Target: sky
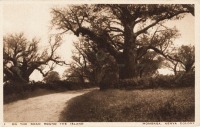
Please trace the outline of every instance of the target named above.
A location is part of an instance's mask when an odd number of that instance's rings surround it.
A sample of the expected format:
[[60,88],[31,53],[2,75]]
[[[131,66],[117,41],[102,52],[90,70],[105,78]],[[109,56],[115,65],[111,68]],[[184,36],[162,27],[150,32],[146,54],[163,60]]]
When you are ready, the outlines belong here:
[[[4,4],[3,7],[3,35],[5,35],[11,33],[17,33],[24,32],[26,37],[29,39],[36,37],[41,39],[40,47],[44,47],[44,49],[47,45],[49,35],[55,33],[55,31],[50,30],[50,24],[51,16],[50,12],[51,8],[56,6],[58,5],[43,3],[15,4],[17,3],[13,4]],[[181,35],[182,36],[175,40],[175,45],[179,46],[183,44],[186,45],[190,44],[194,45],[195,39],[194,35],[195,37],[194,22],[195,22],[194,18],[191,14],[187,14],[183,19],[176,21],[170,21],[166,24],[172,27],[175,26],[180,31]],[[63,43],[57,52],[57,54],[58,54],[69,63],[70,62],[73,48],[72,42],[77,40],[76,36],[71,34],[68,35],[67,34],[63,40]],[[35,81],[41,80],[44,78],[42,76],[39,72],[35,71],[34,72],[30,77],[31,80],[37,80]],[[66,68],[66,66],[62,67],[61,66],[57,66],[54,70],[59,72],[60,76],[62,76],[62,74]],[[158,71],[163,74],[168,74],[173,73],[166,69],[162,69]]]
[[[54,34],[50,28],[50,24],[51,18],[50,9],[56,5],[48,4],[39,4],[35,3],[34,5],[32,4],[5,4],[3,8],[3,34],[5,35],[11,33],[17,33],[24,32],[26,37],[31,40],[34,36],[41,39],[40,47],[46,48],[47,46],[48,38],[50,34]],[[72,35],[67,35],[67,37],[63,39],[62,46],[55,52],[60,55],[62,59],[64,59],[67,63],[70,62],[73,48],[72,42],[76,40],[76,36]],[[34,71],[32,75],[30,77],[31,80],[37,80],[35,81],[41,80],[43,79],[42,75],[37,71]],[[56,72],[57,70],[62,78],[62,74],[66,68],[66,66],[56,66],[55,70]]]

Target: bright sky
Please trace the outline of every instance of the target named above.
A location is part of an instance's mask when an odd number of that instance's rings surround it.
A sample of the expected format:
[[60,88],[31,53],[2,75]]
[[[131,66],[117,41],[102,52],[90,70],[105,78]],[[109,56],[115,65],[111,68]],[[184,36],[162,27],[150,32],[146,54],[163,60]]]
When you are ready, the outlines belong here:
[[[53,33],[50,29],[50,22],[51,18],[50,9],[55,6],[51,4],[41,4],[35,3],[36,4],[31,3],[33,4],[8,4],[4,5],[3,10],[3,32],[4,34],[11,33],[15,33],[24,32],[26,36],[30,39],[34,37],[40,38],[42,43],[40,43],[41,47],[46,47],[48,40],[48,36]],[[60,55],[63,59],[69,62],[71,58],[72,52],[71,52],[73,48],[72,42],[76,40],[76,36],[72,35],[67,35],[63,40],[62,46],[58,49],[56,53]],[[33,71],[35,72],[30,76],[30,79],[38,80],[42,80],[43,78],[41,74],[37,71]],[[62,76],[62,74],[66,68],[66,66],[60,67],[62,66],[56,66],[55,71],[59,72],[60,76]]]
[[[51,18],[50,9],[56,5],[41,3],[33,3],[29,4],[4,4],[3,9],[3,34],[24,32],[26,36],[30,39],[34,37],[41,38],[41,46],[45,47],[44,46],[48,39],[48,35],[52,33],[49,28]],[[194,29],[194,18],[195,17],[190,14],[189,14],[184,17],[186,18],[176,21],[171,21],[167,24],[171,27],[176,26],[179,31],[180,29],[181,37],[179,38],[174,42],[178,45],[187,44],[194,44],[195,40],[194,35],[195,30]],[[72,43],[74,41],[77,39],[74,35],[66,35],[66,37],[65,37],[62,45],[59,49],[57,53],[58,54],[64,59],[67,61],[70,61],[72,53],[71,52],[73,48]],[[40,73],[36,71],[31,75],[30,79],[38,80],[42,80],[43,78],[41,74],[38,74]],[[60,75],[61,76],[66,67],[63,67],[57,66],[54,71],[58,71]],[[164,74],[172,73],[170,71],[165,69],[161,69],[160,72]]]

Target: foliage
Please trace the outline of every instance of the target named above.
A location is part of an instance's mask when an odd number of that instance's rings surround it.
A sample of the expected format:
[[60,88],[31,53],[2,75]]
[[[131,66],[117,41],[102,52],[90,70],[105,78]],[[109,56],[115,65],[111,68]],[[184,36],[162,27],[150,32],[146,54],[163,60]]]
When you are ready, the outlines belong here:
[[96,83],[95,74],[96,69],[95,65],[97,64],[96,59],[96,50],[95,45],[92,44],[88,41],[87,41],[81,40],[83,41],[74,42],[75,49],[73,52],[72,60],[73,60],[70,64],[70,66],[65,72],[63,75],[64,78],[66,78],[66,80],[80,82],[80,83],[84,83],[87,81],[88,81],[95,84]]
[[173,70],[175,75],[179,73],[180,72],[184,72],[186,73],[194,71],[195,65],[194,66],[195,62],[195,47],[190,45],[183,45],[177,49],[175,53],[170,53],[175,57],[173,59],[169,59],[163,63],[163,66],[169,68]]
[[163,25],[167,20],[180,19],[184,17],[183,13],[189,13],[193,14],[194,5],[190,5],[170,4],[143,4],[139,5],[129,4],[108,4],[104,5],[98,4],[96,5],[71,5],[66,8],[53,8],[51,14],[52,12],[52,26],[57,29],[61,31],[61,34],[64,34],[68,32],[74,33],[78,37],[80,36],[94,44],[98,50],[103,49],[108,51],[115,59],[119,65],[123,65],[120,69],[119,74],[120,78],[132,78],[138,75],[137,67],[140,60],[150,49],[163,56],[167,59],[168,58],[173,58],[167,54],[169,48],[173,40],[179,36],[177,28],[169,28]]
[[182,66],[182,67],[185,71],[186,72],[192,71],[194,70],[195,56],[195,50],[194,46],[183,46],[185,45],[181,46],[178,50],[178,52],[177,56],[180,61],[180,63]]
[[148,52],[148,53],[141,58],[138,62],[139,62],[138,64],[138,68],[137,66],[139,73],[138,71],[138,75],[139,77],[148,76],[152,76],[156,74],[157,73],[157,69],[159,69],[160,68],[162,64],[164,59],[156,54],[155,52],[149,51]]
[[47,83],[50,83],[55,81],[59,81],[60,79],[59,73],[55,71],[52,71],[48,73],[47,76],[45,76],[43,80]]
[[195,105],[194,101],[195,99],[194,88],[186,87],[187,88],[165,89],[156,89],[134,90],[118,90],[94,91],[75,98],[69,101],[66,107],[61,115],[60,122],[72,121],[87,122],[181,122],[185,121],[186,122],[191,121],[191,122],[195,120],[195,113],[194,115]]
[[[76,82],[64,81],[55,81],[50,83],[38,82],[33,82],[25,84],[19,85],[14,84],[16,83],[11,83],[7,82],[3,87],[3,91],[4,103],[7,103],[22,99],[31,97],[36,96],[40,96],[37,93],[38,90],[42,90],[47,92],[41,94],[45,94],[65,91],[68,90],[74,90],[86,88],[94,87],[94,85],[89,83],[81,84]],[[35,92],[36,94],[34,94]]]
[[97,82],[100,86],[100,89],[103,90],[110,88],[114,88],[119,79],[119,72],[117,64],[114,58],[110,54],[105,52],[106,51],[100,50],[97,53],[97,63],[98,61],[97,68],[97,75],[95,76],[97,76],[96,80],[97,78]]
[[194,72],[190,73],[182,74],[175,75],[177,76],[171,75],[158,75],[154,77],[150,77],[136,78],[130,79],[120,80],[117,87],[121,89],[141,89],[156,88],[160,87],[162,88],[166,88],[183,87],[187,87],[189,86],[194,87],[195,83],[195,76]]
[[28,82],[29,80],[29,76],[34,72],[32,71],[37,70],[45,76],[46,75],[43,71],[46,65],[49,65],[49,70],[53,69],[55,65],[53,64],[50,65],[50,61],[57,64],[62,63],[63,65],[64,61],[60,61],[59,57],[54,54],[57,49],[61,44],[61,38],[58,36],[55,37],[55,41],[52,45],[51,39],[49,40],[50,50],[46,49],[45,48],[42,52],[39,48],[39,44],[40,42],[38,39],[34,38],[30,41],[27,39],[23,33],[19,33],[21,34],[9,34],[3,37],[3,41],[4,45],[3,46],[3,56],[4,76],[4,82],[8,81],[19,82],[20,85],[22,81],[23,82]]
[[67,80],[72,81],[80,82],[81,83],[85,83],[85,80],[87,80],[91,83],[100,85],[101,88],[106,87],[114,87],[114,85],[118,80],[119,76],[118,75],[118,67],[116,62],[112,55],[111,55],[104,50],[98,50],[100,51],[95,50],[96,46],[92,44],[89,43],[91,42],[78,42],[81,44],[75,43],[74,44],[76,48],[76,50],[72,53],[74,53],[72,57],[73,61],[70,65],[70,68],[66,70],[64,76],[67,77]]
[[175,81],[177,86],[181,87],[184,86],[193,86],[194,88],[195,84],[195,72],[188,72],[190,73],[178,74],[180,75],[176,76],[176,80]]

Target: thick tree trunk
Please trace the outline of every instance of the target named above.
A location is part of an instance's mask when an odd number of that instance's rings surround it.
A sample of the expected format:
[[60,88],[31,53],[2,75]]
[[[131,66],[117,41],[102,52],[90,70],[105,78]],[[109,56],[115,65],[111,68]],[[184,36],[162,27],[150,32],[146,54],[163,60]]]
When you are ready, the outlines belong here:
[[194,64],[189,64],[191,65],[185,65],[185,69],[186,73],[187,73],[191,72],[192,68],[192,65]]
[[81,83],[84,84],[85,84],[84,76],[82,75],[80,75],[79,78]]
[[125,32],[124,35],[125,33],[124,40],[125,38],[124,43],[124,49],[123,53],[124,61],[124,67],[122,71],[120,72],[123,73],[119,75],[122,76],[119,78],[125,79],[135,77],[137,75],[136,72],[137,58],[136,60],[137,56],[137,52],[135,43],[136,37],[134,36],[133,29],[133,23],[127,24],[129,23],[125,24],[125,28],[124,29]]
[[23,77],[26,82],[29,82],[29,79],[30,75],[26,75]]
[[139,71],[139,77],[142,78],[143,70],[143,69]]
[[14,82],[18,85],[24,85],[28,83],[29,81],[29,76],[24,76],[22,77],[17,77],[17,78]]
[[28,83],[29,82],[29,78],[30,74],[29,75],[26,73],[21,71],[20,68],[14,66],[14,68],[13,66],[10,70],[12,71],[12,77],[10,77],[10,79],[14,84],[18,85],[23,84],[21,85]]

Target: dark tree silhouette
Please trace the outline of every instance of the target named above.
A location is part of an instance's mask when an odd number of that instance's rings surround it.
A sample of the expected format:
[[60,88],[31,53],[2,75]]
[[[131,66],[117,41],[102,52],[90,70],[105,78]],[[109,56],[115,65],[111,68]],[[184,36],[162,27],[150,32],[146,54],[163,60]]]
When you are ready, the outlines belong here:
[[119,65],[122,65],[119,72],[121,78],[131,78],[138,75],[138,62],[147,52],[150,49],[162,55],[167,59],[171,57],[165,52],[168,46],[172,39],[177,37],[177,30],[174,28],[167,28],[162,24],[168,20],[173,20],[182,18],[184,13],[189,13],[193,14],[194,6],[186,5],[172,4],[174,5],[166,4],[153,4],[149,5],[145,4],[135,5],[130,5],[122,4],[124,5],[112,4],[103,5],[97,4],[99,5],[73,5],[66,8],[56,8],[52,9],[53,18],[52,23],[58,30],[62,30],[61,34],[65,33],[69,31],[73,32],[76,36],[83,36],[91,41],[97,45],[98,49],[106,49],[116,60]]
[[47,83],[50,83],[55,81],[59,81],[60,79],[59,73],[55,71],[50,71],[44,78],[43,80]]
[[[41,42],[35,38],[30,41],[25,37],[23,33],[19,34],[9,34],[3,37],[3,44],[4,42],[3,49],[3,58],[4,70],[3,68],[4,76],[4,82],[10,80],[8,81],[19,82],[29,82],[29,76],[34,72],[32,71],[37,70],[44,76],[46,76],[48,72],[44,73],[45,66],[49,66],[49,70],[53,70],[55,64],[52,64],[53,63],[59,64],[63,64],[66,62],[60,60],[59,56],[55,56],[55,52],[57,49],[61,44],[61,39],[59,36],[55,37],[55,41],[52,45],[51,38],[49,41],[50,48],[43,51],[40,51],[38,44]],[[50,60],[51,61],[51,65],[50,62]]]
[[174,57],[171,57],[165,61],[163,65],[168,68],[172,69],[173,70],[175,75],[180,71],[180,72],[184,72],[187,73],[193,71],[194,71],[195,65],[194,66],[195,60],[195,50],[194,46],[188,45],[183,45],[177,49],[176,50],[174,53],[170,53],[172,54],[170,55]]
[[139,77],[146,76],[151,76],[157,73],[157,71],[161,66],[163,62],[164,59],[162,59],[164,58],[158,55],[155,52],[151,51],[147,51],[149,52],[145,55],[137,62],[139,62],[138,66],[140,67],[137,67],[138,69],[139,74],[138,75]]
[[95,69],[96,71],[95,65],[97,64],[96,57],[95,55],[97,50],[96,49],[96,45],[95,47],[94,43],[90,43],[89,41],[81,40],[83,41],[74,42],[74,44],[75,50],[73,51],[72,62],[70,63],[70,67],[66,70],[63,76],[64,77],[68,80],[82,82],[80,83],[85,83],[86,80],[92,83],[95,83]]
[[178,63],[180,63],[182,68],[183,68],[186,73],[187,73],[194,70],[195,56],[195,50],[194,46],[190,46],[185,45],[181,46],[178,50],[177,57],[176,55],[177,59],[177,61],[181,61]]

